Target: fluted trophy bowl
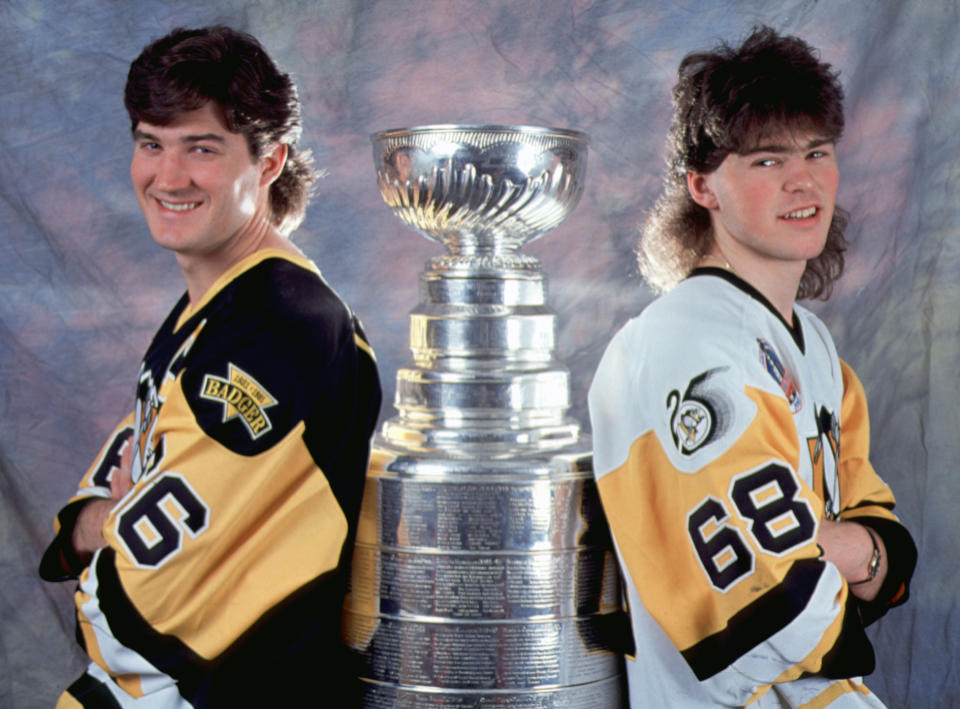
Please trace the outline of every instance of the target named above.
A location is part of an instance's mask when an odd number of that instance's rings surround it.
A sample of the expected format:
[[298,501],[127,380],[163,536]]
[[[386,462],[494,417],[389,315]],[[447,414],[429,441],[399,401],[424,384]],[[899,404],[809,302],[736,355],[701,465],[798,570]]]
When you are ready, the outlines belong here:
[[538,127],[493,125],[428,125],[376,133],[372,137],[379,187],[385,201],[405,224],[447,247],[448,256],[463,257],[509,258],[520,246],[543,235],[561,223],[578,202],[582,192],[587,160],[588,136],[578,131]]

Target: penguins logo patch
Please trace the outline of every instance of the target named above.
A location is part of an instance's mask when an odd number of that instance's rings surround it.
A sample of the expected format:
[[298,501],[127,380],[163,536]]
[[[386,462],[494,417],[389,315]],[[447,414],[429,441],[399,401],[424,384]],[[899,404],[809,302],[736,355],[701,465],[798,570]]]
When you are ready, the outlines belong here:
[[681,397],[679,389],[674,389],[668,394],[666,405],[670,412],[670,432],[674,443],[680,453],[690,455],[707,443],[727,427],[720,416],[724,408],[716,397],[711,395],[709,379],[723,368],[706,371],[692,379]]
[[808,447],[813,473],[813,489],[824,502],[826,519],[835,519],[840,512],[840,500],[838,466],[840,447],[840,424],[834,413],[822,406],[815,406],[818,435],[807,439]]
[[681,403],[674,416],[672,423],[672,431],[674,440],[681,452],[690,453],[700,447],[708,438],[713,428],[713,418],[708,407],[697,400],[689,400]]
[[202,383],[200,397],[223,405],[222,422],[226,422],[238,417],[247,430],[251,438],[255,440],[271,430],[272,424],[265,410],[279,402],[250,375],[229,362],[227,379],[211,374],[205,375]]

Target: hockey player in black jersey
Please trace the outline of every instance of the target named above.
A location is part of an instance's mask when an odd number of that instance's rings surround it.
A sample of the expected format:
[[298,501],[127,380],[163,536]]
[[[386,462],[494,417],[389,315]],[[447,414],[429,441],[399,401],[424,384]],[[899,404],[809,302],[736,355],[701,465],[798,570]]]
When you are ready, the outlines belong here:
[[320,691],[345,703],[351,675],[340,640],[340,613],[372,434],[380,404],[380,388],[372,351],[356,318],[324,281],[317,267],[286,237],[302,220],[315,174],[309,155],[298,150],[301,122],[296,88],[253,37],[224,27],[175,31],[147,46],[130,67],[125,96],[134,141],[130,175],[153,240],[175,254],[187,289],[156,334],[140,365],[133,410],[119,425],[57,519],[57,534],[41,561],[41,575],[48,580],[77,579],[78,637],[92,661],[86,673],[62,695],[58,707],[127,707],[290,706]]
[[842,90],[836,75],[804,41],[760,27],[740,46],[690,54],[680,64],[669,143],[669,171],[662,196],[646,222],[640,247],[641,271],[662,295],[614,337],[599,366],[589,396],[595,451],[594,469],[626,581],[636,649],[627,662],[631,703],[638,707],[750,707],[859,708],[883,706],[861,680],[874,669],[874,653],[863,627],[906,600],[917,553],[911,538],[893,512],[894,496],[869,461],[869,427],[864,390],[851,368],[838,357],[826,326],[795,300],[828,295],[843,266],[845,214],[835,204],[839,175],[834,145],[843,131]]

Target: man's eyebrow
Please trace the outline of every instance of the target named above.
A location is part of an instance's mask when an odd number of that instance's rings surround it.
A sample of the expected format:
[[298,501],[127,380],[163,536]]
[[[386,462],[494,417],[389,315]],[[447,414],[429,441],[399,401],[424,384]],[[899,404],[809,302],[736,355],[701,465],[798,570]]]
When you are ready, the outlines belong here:
[[212,141],[221,143],[225,143],[225,139],[223,135],[212,133],[208,133],[204,134],[183,136],[180,140],[181,143],[190,143]]
[[[781,143],[769,143],[758,145],[745,151],[742,155],[749,155],[762,152],[783,153],[789,152],[794,149],[793,145]],[[801,146],[801,149],[808,150],[835,142],[831,138],[823,137],[821,138],[815,138],[809,141],[805,146]]]
[[138,128],[133,131],[133,136],[134,140],[145,140],[158,141],[158,138],[152,134],[146,131],[144,131]]
[[[214,133],[205,133],[207,134],[189,135],[181,137],[179,143],[187,144],[210,141],[221,143],[225,143],[225,139],[222,135]],[[161,142],[158,137],[146,131],[137,129],[133,131],[134,140],[148,140],[157,142]]]

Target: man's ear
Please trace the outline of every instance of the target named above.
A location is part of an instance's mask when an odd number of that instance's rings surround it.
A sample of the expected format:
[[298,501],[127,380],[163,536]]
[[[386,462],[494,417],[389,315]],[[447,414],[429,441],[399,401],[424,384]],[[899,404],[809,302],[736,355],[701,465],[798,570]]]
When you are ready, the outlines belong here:
[[270,148],[264,156],[260,159],[261,170],[260,186],[266,186],[272,184],[282,172],[288,153],[288,146],[284,143],[277,142]]
[[686,176],[688,190],[691,197],[695,203],[707,209],[713,209],[718,207],[718,202],[716,197],[709,185],[708,175],[700,173],[688,172]]

